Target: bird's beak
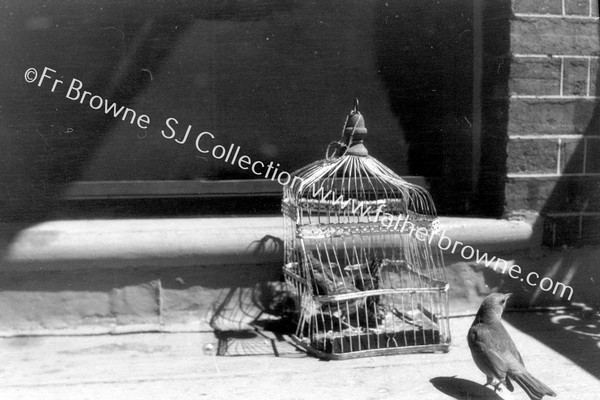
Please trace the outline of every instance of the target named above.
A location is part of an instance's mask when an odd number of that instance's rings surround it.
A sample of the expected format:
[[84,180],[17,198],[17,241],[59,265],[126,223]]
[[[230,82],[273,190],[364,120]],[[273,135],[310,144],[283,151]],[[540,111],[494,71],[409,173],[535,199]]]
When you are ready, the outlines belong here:
[[506,294],[505,295],[505,301],[509,301],[508,300],[512,295],[512,293],[508,293]]

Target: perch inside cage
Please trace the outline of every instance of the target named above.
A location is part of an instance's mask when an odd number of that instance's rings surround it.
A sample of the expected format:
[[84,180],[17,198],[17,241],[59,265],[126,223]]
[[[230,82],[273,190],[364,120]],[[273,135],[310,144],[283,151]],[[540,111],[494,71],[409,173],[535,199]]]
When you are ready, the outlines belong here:
[[293,180],[285,186],[282,207],[285,224],[285,256],[284,275],[296,304],[297,329],[294,338],[301,347],[320,357],[333,359],[425,351],[448,351],[450,344],[448,313],[448,288],[441,251],[430,239],[435,233],[436,213],[431,197],[425,189],[406,181],[368,154],[363,142],[367,129],[356,104],[347,118],[341,142],[337,142],[333,152],[327,152],[326,158],[308,165],[293,173]]

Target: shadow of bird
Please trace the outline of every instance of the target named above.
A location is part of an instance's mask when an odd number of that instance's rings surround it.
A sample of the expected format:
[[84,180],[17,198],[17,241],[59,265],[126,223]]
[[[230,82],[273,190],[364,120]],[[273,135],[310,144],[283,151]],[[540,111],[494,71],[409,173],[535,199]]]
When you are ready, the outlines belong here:
[[453,377],[437,377],[430,380],[434,387],[445,394],[456,399],[463,400],[504,400],[496,392],[478,383],[469,380]]

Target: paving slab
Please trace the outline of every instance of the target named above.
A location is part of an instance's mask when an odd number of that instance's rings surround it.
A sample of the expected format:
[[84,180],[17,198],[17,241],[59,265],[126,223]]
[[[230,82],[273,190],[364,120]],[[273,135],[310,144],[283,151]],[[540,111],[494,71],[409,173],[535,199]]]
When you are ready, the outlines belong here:
[[[322,361],[296,350],[286,337],[267,332],[241,332],[225,337],[212,333],[142,334],[59,337],[25,337],[0,339],[0,350],[3,360],[0,370],[0,399],[82,400],[87,399],[264,399],[358,399],[494,399],[498,400],[527,399],[526,395],[518,386],[512,394],[505,389],[498,393],[481,385],[486,379],[472,361],[465,337],[473,317],[451,318],[453,346],[447,354],[417,354],[373,357],[339,361]],[[529,369],[557,392],[560,399],[600,399],[600,330],[597,317],[583,319],[578,315],[550,315],[542,313],[510,313],[505,324],[520,350]]]

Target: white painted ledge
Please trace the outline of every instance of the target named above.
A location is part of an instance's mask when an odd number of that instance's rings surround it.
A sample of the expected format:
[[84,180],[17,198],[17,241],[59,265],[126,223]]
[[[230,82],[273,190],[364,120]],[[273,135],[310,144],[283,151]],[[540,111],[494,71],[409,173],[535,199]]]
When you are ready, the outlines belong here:
[[[43,222],[20,231],[8,242],[4,243],[0,271],[57,270],[124,267],[176,267],[196,265],[219,265],[281,263],[283,251],[283,221],[281,216],[261,216],[261,217],[138,219],[57,221]],[[452,241],[460,241],[482,251],[502,253],[539,246],[540,242],[531,223],[523,220],[503,220],[472,218],[440,217],[441,229]],[[4,225],[3,231],[10,230],[10,226]]]

